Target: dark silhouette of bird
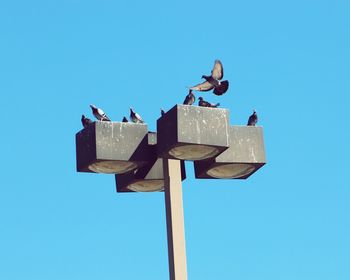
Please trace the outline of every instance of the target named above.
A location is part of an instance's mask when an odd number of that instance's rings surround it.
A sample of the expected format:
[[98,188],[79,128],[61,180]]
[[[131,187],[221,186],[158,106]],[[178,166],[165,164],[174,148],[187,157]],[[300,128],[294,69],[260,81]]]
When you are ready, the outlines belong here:
[[199,99],[198,105],[202,107],[207,107],[216,108],[221,104],[219,103],[213,104],[206,101],[201,97],[197,98]]
[[247,126],[255,126],[258,121],[258,117],[256,111],[254,110],[252,115],[249,118],[247,124]]
[[85,117],[85,115],[82,115],[81,120],[83,127],[86,128],[91,124],[93,123],[91,119]]
[[122,122],[126,122],[127,124],[128,120],[125,116],[124,116],[122,120]]
[[162,108],[161,110],[161,115],[162,117],[165,113],[165,112]]
[[90,105],[90,106],[92,110],[93,115],[100,121],[111,121],[107,116],[102,109],[98,108],[94,105]]
[[221,95],[225,93],[228,89],[229,85],[229,83],[227,80],[223,81],[219,81],[224,77],[224,72],[222,64],[220,60],[215,60],[214,66],[211,72],[211,76],[203,75],[202,74],[202,78],[206,80],[205,82],[201,83],[190,88],[191,90],[200,91],[208,91],[212,89],[214,89],[213,93],[217,95]]
[[185,99],[183,103],[185,105],[192,105],[195,101],[195,96],[192,92],[192,89],[190,89],[188,94]]
[[132,122],[137,123],[144,123],[144,122],[139,114],[133,111],[133,108],[130,107],[130,118]]

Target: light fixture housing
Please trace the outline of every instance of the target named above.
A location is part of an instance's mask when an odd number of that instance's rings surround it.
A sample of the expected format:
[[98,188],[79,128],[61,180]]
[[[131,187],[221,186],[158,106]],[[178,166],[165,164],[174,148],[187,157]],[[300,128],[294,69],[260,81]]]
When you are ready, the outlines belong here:
[[[156,192],[163,191],[165,182],[164,183],[163,164],[163,158],[157,158],[156,148],[157,142],[157,134],[154,132],[148,132],[148,143],[152,151],[152,155],[147,163],[142,167],[136,170],[123,174],[115,175],[116,184],[116,188],[117,192]],[[186,177],[184,162],[181,160],[181,175],[183,181]]]
[[108,122],[96,121],[76,134],[76,163],[78,172],[88,172],[112,174],[120,174],[129,172],[144,165],[149,159],[152,153],[148,144],[148,139],[147,135],[148,131],[147,125],[143,124],[139,124],[118,122]]
[[266,163],[263,135],[263,128],[259,126],[233,126],[229,128],[230,133],[229,138],[229,148],[221,154],[215,158],[203,161],[194,161],[195,177],[199,179],[245,179],[249,177]]
[[176,105],[160,118],[157,121],[158,145],[158,157],[171,159],[188,160],[201,160],[215,157],[227,149],[229,145],[229,112],[227,109],[202,107],[185,105]]

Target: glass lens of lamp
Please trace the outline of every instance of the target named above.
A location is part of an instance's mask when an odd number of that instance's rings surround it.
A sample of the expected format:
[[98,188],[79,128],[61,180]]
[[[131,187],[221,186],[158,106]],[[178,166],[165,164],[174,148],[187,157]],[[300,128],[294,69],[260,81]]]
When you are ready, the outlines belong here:
[[128,186],[127,188],[133,191],[138,192],[158,192],[164,190],[164,180],[158,179],[154,179],[150,180],[141,180],[133,183],[129,185]]
[[183,145],[174,148],[169,151],[169,154],[174,157],[178,159],[185,160],[201,160],[214,157],[215,156],[219,153],[219,150],[215,147],[203,145]]
[[249,174],[255,170],[254,166],[250,164],[224,164],[212,168],[207,171],[206,174],[214,178],[240,178]]
[[134,162],[114,161],[100,161],[89,165],[89,169],[94,172],[100,173],[115,174],[121,174],[132,170],[136,168],[137,168],[137,164],[133,163]]

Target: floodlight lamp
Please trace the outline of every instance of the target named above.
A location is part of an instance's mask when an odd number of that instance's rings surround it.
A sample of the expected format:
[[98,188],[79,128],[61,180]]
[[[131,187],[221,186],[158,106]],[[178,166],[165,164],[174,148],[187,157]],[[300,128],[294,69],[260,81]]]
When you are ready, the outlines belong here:
[[137,164],[133,162],[122,161],[104,160],[106,161],[101,161],[95,162],[91,164],[88,166],[89,170],[90,170],[97,173],[116,174],[122,174],[128,172],[137,168],[138,166]]
[[184,160],[190,160],[194,161],[197,160],[201,160],[214,157],[220,153],[219,149],[215,147],[204,145],[181,145],[173,148],[169,151],[169,155],[177,159]]
[[248,126],[232,126],[229,130],[229,148],[218,156],[207,160],[199,161],[195,161],[194,164],[196,178],[203,179],[207,179],[211,178],[216,179],[246,179],[254,173],[266,163],[263,136],[263,131],[262,127]]
[[121,174],[129,172],[143,166],[155,153],[148,144],[148,134],[147,125],[130,123],[116,122],[108,122],[96,121],[76,134],[77,171],[82,172],[90,172],[110,174]]
[[214,178],[223,179],[228,179],[241,178],[246,176],[253,172],[256,168],[254,166],[250,164],[240,163],[235,164],[231,163],[232,164],[224,164],[213,167],[206,171],[207,175]]
[[154,179],[152,180],[139,180],[132,183],[127,186],[128,189],[134,192],[152,192],[163,191],[164,189],[164,180],[160,179]]
[[182,105],[176,105],[157,120],[157,127],[158,143],[157,148],[159,157],[163,158],[196,161],[203,160],[216,157],[228,148],[229,112],[227,109]]

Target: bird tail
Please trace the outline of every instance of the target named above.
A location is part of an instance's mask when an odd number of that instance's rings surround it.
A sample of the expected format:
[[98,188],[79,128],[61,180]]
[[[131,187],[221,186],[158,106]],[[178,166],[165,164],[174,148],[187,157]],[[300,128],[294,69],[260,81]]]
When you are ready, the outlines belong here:
[[216,103],[214,107],[219,107],[220,105],[220,103]]

